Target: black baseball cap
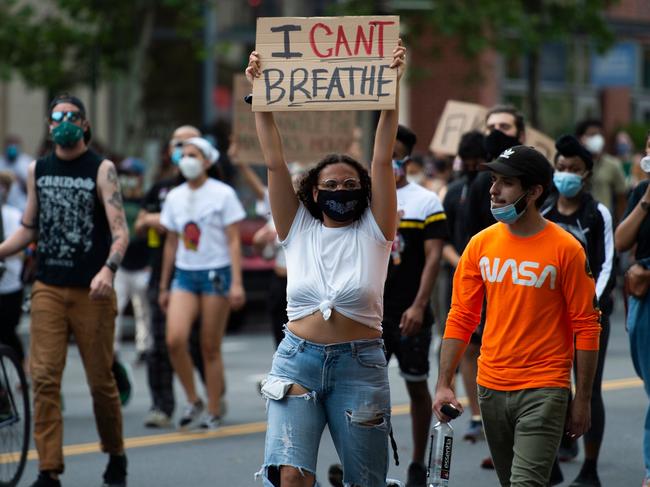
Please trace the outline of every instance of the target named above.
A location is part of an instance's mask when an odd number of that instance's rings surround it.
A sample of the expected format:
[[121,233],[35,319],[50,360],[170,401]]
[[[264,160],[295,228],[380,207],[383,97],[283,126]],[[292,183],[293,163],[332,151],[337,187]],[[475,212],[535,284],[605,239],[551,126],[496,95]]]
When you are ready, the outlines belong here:
[[493,162],[482,164],[487,168],[499,174],[509,177],[518,177],[522,182],[530,185],[539,184],[546,188],[550,186],[553,175],[553,168],[551,164],[545,156],[534,148],[529,146],[519,145],[504,150]]

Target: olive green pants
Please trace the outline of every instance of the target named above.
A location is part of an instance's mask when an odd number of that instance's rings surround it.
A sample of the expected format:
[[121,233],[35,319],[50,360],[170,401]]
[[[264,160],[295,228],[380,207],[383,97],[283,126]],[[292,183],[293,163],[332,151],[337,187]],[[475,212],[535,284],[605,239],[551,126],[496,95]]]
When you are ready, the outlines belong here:
[[500,391],[486,388],[478,385],[478,396],[485,434],[500,484],[505,487],[531,487],[536,486],[547,487],[552,467],[563,433],[569,398],[569,390],[562,388],[545,388],[510,391]]

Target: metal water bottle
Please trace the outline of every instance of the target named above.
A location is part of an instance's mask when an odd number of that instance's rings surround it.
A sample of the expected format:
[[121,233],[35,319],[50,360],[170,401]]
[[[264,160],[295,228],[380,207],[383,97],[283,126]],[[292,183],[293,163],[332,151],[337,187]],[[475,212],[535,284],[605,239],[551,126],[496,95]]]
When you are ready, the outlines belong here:
[[[433,427],[431,431],[431,440],[427,476],[428,477],[427,484],[428,487],[446,487],[449,485],[451,462],[453,443],[453,429],[450,424],[438,421]],[[442,405],[441,411],[450,418],[454,419],[460,414],[459,410],[449,404]]]

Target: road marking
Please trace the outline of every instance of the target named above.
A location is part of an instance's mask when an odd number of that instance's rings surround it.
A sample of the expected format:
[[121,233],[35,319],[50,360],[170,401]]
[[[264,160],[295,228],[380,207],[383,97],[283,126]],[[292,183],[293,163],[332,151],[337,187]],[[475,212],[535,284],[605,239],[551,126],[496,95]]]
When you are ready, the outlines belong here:
[[[174,444],[218,438],[238,436],[260,433],[266,431],[266,421],[219,427],[216,431],[206,431],[174,432],[170,433],[127,438],[124,441],[126,450],[168,444]],[[99,442],[65,445],[63,451],[65,457],[101,452]],[[623,378],[603,382],[602,389],[608,391],[635,388],[644,386],[639,378]],[[392,415],[397,416],[409,414],[410,408],[409,404],[393,405]],[[0,454],[0,464],[15,462],[18,457],[18,452]],[[38,460],[37,452],[29,449],[28,460]],[[462,396],[459,400],[463,405],[467,405],[467,398]]]

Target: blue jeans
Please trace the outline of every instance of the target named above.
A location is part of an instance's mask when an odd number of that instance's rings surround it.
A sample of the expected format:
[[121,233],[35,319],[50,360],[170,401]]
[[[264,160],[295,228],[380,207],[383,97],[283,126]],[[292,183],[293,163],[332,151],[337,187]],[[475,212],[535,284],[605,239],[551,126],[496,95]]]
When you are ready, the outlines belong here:
[[[285,465],[315,474],[319,443],[326,424],[343,466],[345,485],[372,487],[385,487],[388,464],[388,436],[390,428],[390,395],[386,359],[381,338],[326,345],[309,342],[285,329],[285,337],[275,353],[271,370],[261,392],[267,399],[268,426],[266,436],[264,465],[259,475],[264,476],[264,486],[273,487],[278,467]],[[292,384],[298,384],[310,392],[300,395],[287,395]]]
[[180,290],[190,292],[199,295],[209,295],[226,296],[230,290],[231,282],[231,268],[229,266],[221,268],[204,270],[185,270],[176,268],[171,286],[171,290]]
[[[650,291],[642,300],[631,296],[628,299],[628,306],[627,325],[629,336],[631,354],[634,367],[639,377],[643,380],[646,393],[650,399],[650,355],[648,352],[650,349]],[[646,472],[646,476],[650,477],[650,405],[646,411],[643,446],[644,460]]]

